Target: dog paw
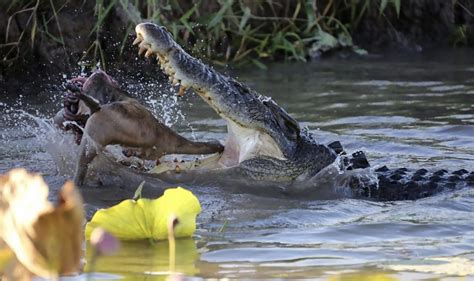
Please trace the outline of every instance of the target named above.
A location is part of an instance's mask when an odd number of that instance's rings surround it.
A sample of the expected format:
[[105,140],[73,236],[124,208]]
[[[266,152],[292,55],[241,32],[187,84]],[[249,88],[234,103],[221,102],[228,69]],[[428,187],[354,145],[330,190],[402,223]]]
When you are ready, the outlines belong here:
[[65,89],[68,91],[75,93],[83,91],[82,90],[82,83],[81,83],[77,81],[68,81],[65,85]]

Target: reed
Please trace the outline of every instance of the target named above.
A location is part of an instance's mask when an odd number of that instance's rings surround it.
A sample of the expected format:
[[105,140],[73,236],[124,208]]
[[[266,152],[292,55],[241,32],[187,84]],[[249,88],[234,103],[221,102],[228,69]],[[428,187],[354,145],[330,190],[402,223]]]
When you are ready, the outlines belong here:
[[[119,9],[128,13],[129,22],[123,22],[125,33],[119,36],[119,55],[123,54],[133,31],[133,26],[140,21],[151,21],[166,26],[180,44],[184,45],[191,53],[211,60],[218,64],[226,64],[230,63],[238,65],[250,62],[261,68],[265,68],[264,61],[273,60],[289,60],[304,61],[338,49],[348,49],[362,55],[367,52],[356,46],[352,40],[352,36],[368,11],[378,10],[380,18],[385,18],[387,10],[399,16],[404,7],[401,0],[200,0],[194,1],[172,0],[14,0],[0,4],[0,8],[4,7],[8,16],[8,20],[0,42],[0,54],[3,62],[15,62],[24,54],[32,51],[38,43],[38,32],[49,38],[66,50],[69,47],[65,44],[59,19],[65,5],[75,2],[94,2],[94,25],[88,32],[89,48],[85,49],[80,59],[100,63],[105,67],[107,56],[104,46],[110,39],[103,36],[109,22]],[[466,30],[464,26],[454,33],[454,44],[466,44]],[[24,27],[13,35],[13,25],[21,19]],[[48,28],[53,21],[56,26],[54,34]],[[453,5],[457,5],[459,1],[454,0]]]

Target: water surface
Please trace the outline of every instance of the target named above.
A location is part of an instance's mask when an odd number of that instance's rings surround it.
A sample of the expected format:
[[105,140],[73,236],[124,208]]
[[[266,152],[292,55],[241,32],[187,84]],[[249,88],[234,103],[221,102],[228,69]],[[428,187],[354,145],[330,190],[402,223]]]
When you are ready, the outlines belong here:
[[[381,202],[353,199],[319,200],[256,195],[214,186],[191,188],[201,201],[203,211],[198,218],[198,229],[196,237],[178,242],[177,270],[196,277],[263,278],[311,278],[325,280],[337,275],[341,278],[332,280],[360,280],[378,278],[393,278],[403,280],[448,280],[474,267],[474,188],[450,191],[417,201]],[[474,169],[474,60],[466,56],[453,54],[445,57],[390,58],[355,60],[334,60],[303,64],[273,64],[267,72],[251,69],[236,71],[235,75],[263,94],[270,96],[312,132],[322,144],[339,139],[348,151],[364,150],[374,167],[380,166],[437,169]],[[51,148],[48,126],[39,126],[59,108],[61,103],[60,93],[46,81],[35,81],[47,89],[18,97],[10,92],[0,98],[0,112],[4,120],[0,125],[0,173],[19,166],[42,173],[53,189],[58,189],[70,175],[71,160],[66,159],[62,165],[50,155],[51,149],[61,150],[66,157],[70,143],[57,144]],[[226,125],[207,105],[193,94],[178,101],[167,85],[143,78],[138,68],[136,76],[119,75],[118,80],[132,93],[149,105],[167,124],[188,137],[199,139],[225,139]],[[154,243],[124,243],[118,255],[100,260],[96,270],[107,274],[97,276],[107,278],[125,277],[130,280],[162,280],[168,268],[167,242]],[[96,208],[113,204],[130,196],[130,191],[89,186],[85,195],[90,216]],[[406,266],[420,265],[414,269]]]

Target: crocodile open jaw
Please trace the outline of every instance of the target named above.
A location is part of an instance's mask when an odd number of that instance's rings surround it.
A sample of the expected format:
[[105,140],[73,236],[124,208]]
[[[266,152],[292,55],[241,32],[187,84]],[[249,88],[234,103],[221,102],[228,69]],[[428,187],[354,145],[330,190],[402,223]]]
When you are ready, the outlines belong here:
[[[186,89],[191,89],[204,99],[219,115],[227,121],[229,133],[224,152],[219,162],[224,167],[234,166],[246,160],[259,156],[267,156],[278,159],[284,160],[291,146],[292,138],[295,139],[299,129],[297,122],[292,119],[286,113],[277,107],[272,108],[273,101],[266,97],[261,96],[252,91],[244,85],[231,78],[218,73],[210,67],[186,53],[173,39],[165,28],[151,23],[141,23],[135,28],[137,36],[133,44],[139,46],[139,54],[145,54],[146,57],[155,56],[164,73],[167,74],[172,85],[180,85],[179,94],[183,95]],[[290,129],[282,131],[279,122]],[[256,112],[254,116],[250,116],[252,112]],[[244,94],[246,99],[241,99]]]

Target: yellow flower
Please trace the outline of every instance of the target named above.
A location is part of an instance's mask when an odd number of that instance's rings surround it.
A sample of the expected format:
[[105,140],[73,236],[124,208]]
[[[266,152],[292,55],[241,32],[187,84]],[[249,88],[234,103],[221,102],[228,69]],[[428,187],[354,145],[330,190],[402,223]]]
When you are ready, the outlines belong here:
[[92,231],[96,227],[101,227],[119,239],[126,240],[152,239],[159,240],[167,239],[168,235],[168,231],[167,226],[169,217],[173,215],[177,217],[179,222],[175,229],[175,237],[189,237],[195,232],[196,226],[195,220],[201,209],[198,199],[189,191],[178,186],[177,188],[167,189],[161,197],[157,199],[148,199],[126,200],[110,208],[97,211],[90,222],[86,226],[85,234],[88,241]]

